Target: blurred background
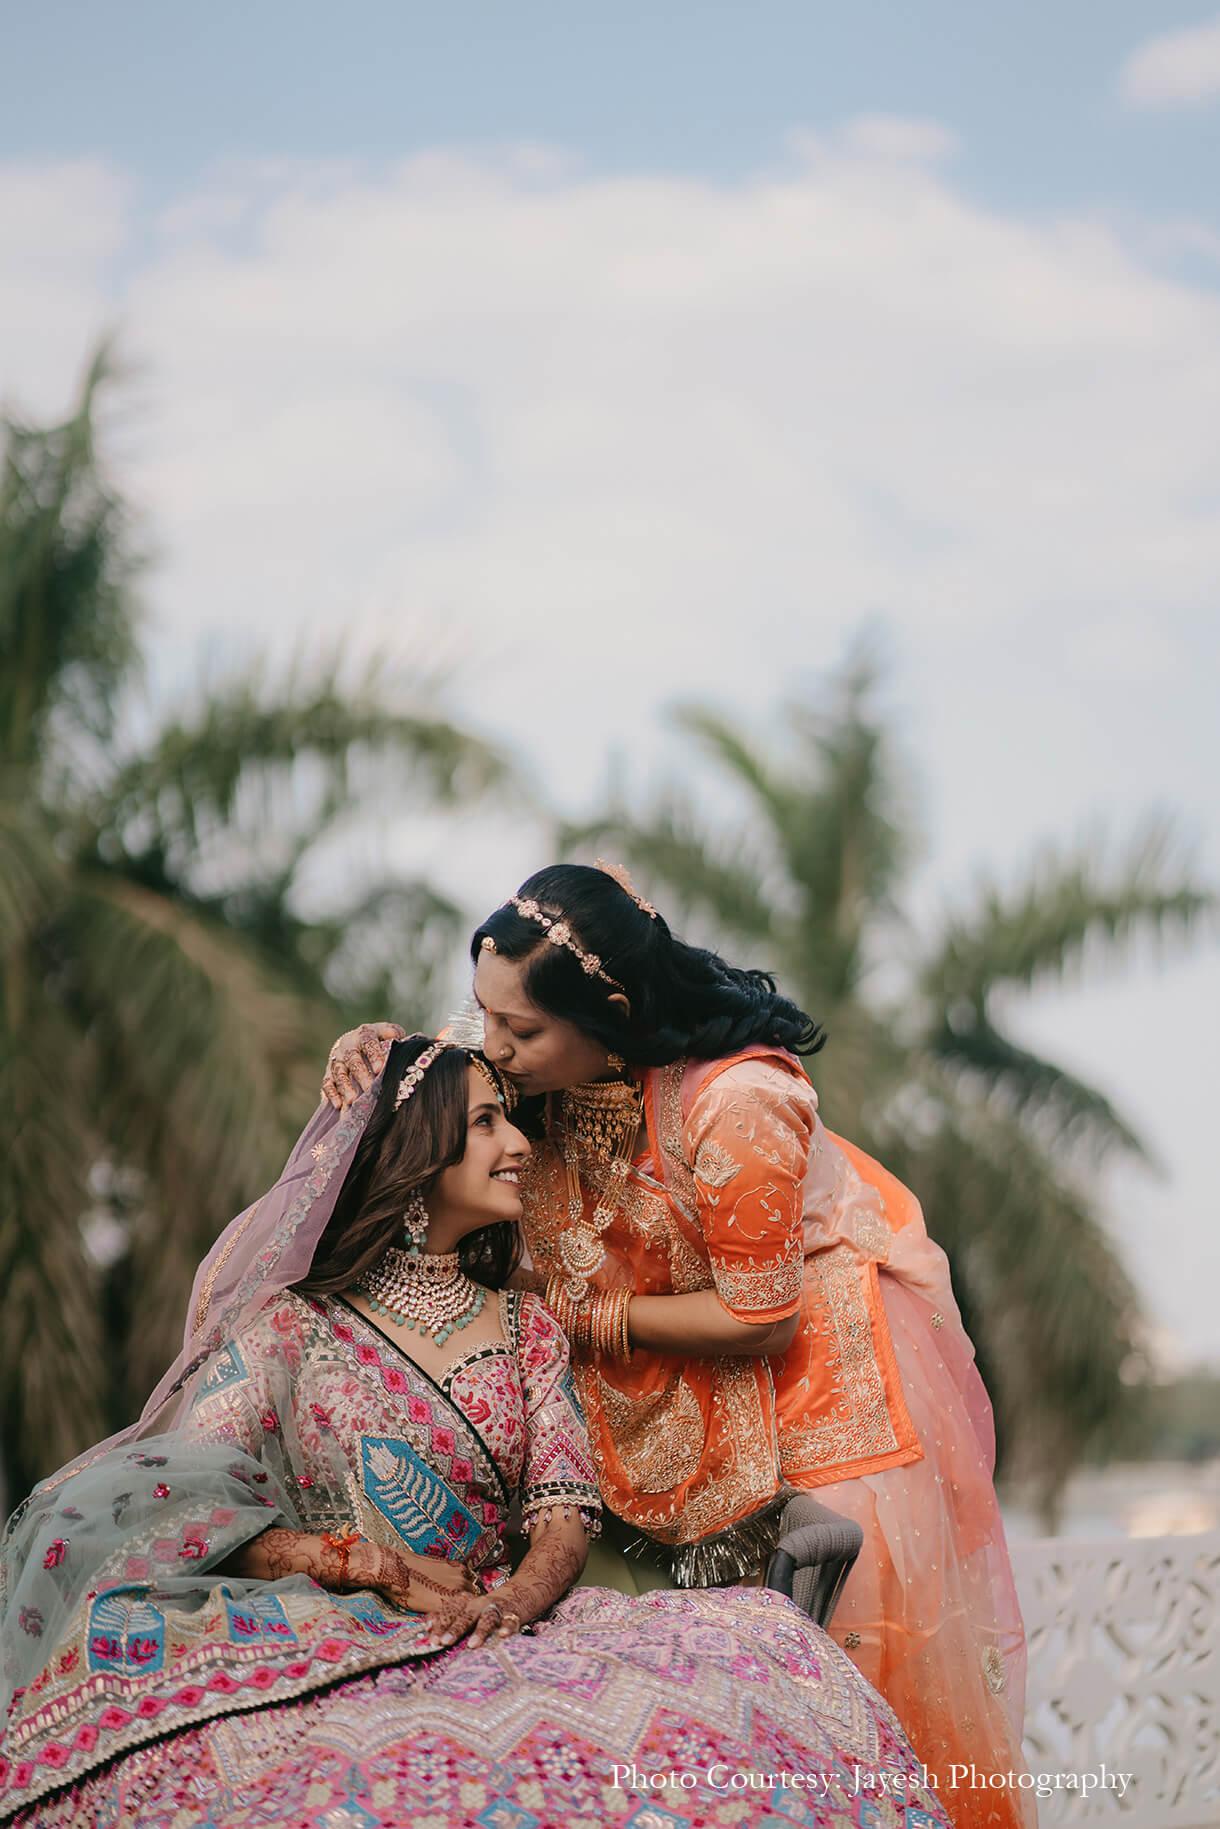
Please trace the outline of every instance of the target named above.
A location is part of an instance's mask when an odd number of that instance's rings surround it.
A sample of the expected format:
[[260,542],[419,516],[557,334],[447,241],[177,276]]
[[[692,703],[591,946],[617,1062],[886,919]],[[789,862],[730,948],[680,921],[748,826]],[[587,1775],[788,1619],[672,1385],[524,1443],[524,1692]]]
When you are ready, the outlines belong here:
[[8,1498],[134,1412],[176,1347],[193,1268],[215,1234],[273,1175],[313,1103],[330,1039],[366,1016],[435,1027],[465,990],[467,932],[531,870],[557,854],[616,858],[685,933],[777,973],[832,1034],[811,1068],[828,1122],[882,1155],[925,1201],[998,1407],[1009,1517],[1015,1531],[1190,1531],[1220,1522],[1220,1258],[1214,1185],[1220,515],[1220,18],[1160,0],[721,5],[388,4],[88,8],[4,4],[0,77],[0,946],[0,1455]]

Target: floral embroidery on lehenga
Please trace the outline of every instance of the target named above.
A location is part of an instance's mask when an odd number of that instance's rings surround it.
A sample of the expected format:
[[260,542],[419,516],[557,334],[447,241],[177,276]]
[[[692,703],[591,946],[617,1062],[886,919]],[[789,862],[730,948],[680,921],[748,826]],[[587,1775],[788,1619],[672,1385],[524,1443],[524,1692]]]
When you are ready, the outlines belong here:
[[[3,1552],[7,1586],[26,1638],[50,1640],[40,1672],[15,1698],[0,1759],[0,1817],[151,1737],[252,1703],[278,1704],[366,1670],[435,1654],[417,1615],[400,1613],[374,1595],[331,1595],[302,1576],[267,1585],[221,1578],[215,1565],[274,1521],[311,1532],[377,1525],[378,1539],[442,1557],[461,1556],[494,1587],[509,1571],[504,1545],[511,1495],[519,1488],[527,1518],[557,1503],[574,1507],[593,1524],[599,1509],[596,1486],[567,1371],[566,1342],[536,1296],[503,1297],[510,1341],[487,1385],[497,1409],[515,1410],[504,1465],[453,1399],[346,1304],[283,1296],[267,1306],[240,1338],[220,1343],[197,1380],[195,1405],[181,1431],[79,1466],[66,1483],[67,1508],[87,1518],[100,1510],[114,1526],[115,1546],[74,1567],[73,1544],[54,1532],[54,1513],[25,1510],[11,1520]],[[478,1388],[477,1364],[466,1366],[468,1388]]]

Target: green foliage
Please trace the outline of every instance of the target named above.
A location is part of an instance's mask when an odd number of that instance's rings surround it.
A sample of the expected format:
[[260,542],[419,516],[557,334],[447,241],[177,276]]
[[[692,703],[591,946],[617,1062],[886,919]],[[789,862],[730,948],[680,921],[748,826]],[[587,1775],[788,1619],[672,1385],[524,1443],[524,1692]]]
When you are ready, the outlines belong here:
[[850,660],[820,708],[789,707],[782,755],[766,752],[724,718],[698,706],[677,713],[679,725],[730,780],[745,821],[709,824],[672,788],[641,816],[617,798],[590,824],[562,832],[566,852],[610,846],[632,864],[646,892],[730,953],[776,969],[786,987],[830,1032],[829,1045],[810,1065],[827,1123],[887,1162],[921,1196],[932,1232],[949,1254],[957,1295],[994,1399],[1006,1465],[1036,1483],[1049,1520],[1068,1474],[1119,1413],[1142,1335],[1138,1298],[1101,1220],[1091,1167],[1109,1152],[1145,1153],[1134,1129],[1103,1094],[1007,1035],[1005,1014],[1021,993],[1107,960],[1122,960],[1139,944],[1192,939],[1217,906],[1178,856],[1169,824],[1150,820],[1116,863],[1095,843],[1063,856],[1046,847],[1012,890],[983,882],[971,905],[951,915],[941,933],[916,937],[901,915],[901,895],[915,821],[885,723],[875,709],[879,671],[865,653]]
[[462,914],[424,880],[352,881],[349,910],[318,919],[305,912],[309,877],[343,828],[378,807],[458,805],[507,781],[501,757],[440,715],[436,678],[399,679],[382,658],[355,675],[335,653],[271,682],[254,674],[223,679],[135,746],[126,737],[140,662],[132,588],[139,568],[126,512],[97,458],[93,416],[108,364],[96,360],[71,419],[51,429],[5,424],[0,502],[0,1084],[8,1126],[0,1169],[0,1458],[14,1493],[132,1414],[177,1348],[193,1269],[217,1232],[273,1176],[315,1095],[323,1049],[354,1013],[387,1008],[424,1013]]

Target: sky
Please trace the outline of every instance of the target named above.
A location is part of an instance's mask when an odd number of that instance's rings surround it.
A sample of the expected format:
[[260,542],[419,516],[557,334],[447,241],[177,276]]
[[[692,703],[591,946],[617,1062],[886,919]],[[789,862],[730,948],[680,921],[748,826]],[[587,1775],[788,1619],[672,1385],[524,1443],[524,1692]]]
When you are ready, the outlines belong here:
[[[153,696],[190,695],[206,658],[262,653],[277,663],[323,639],[452,662],[451,709],[523,755],[538,785],[568,814],[589,810],[613,766],[637,793],[682,768],[713,815],[720,796],[665,723],[666,708],[694,697],[735,714],[757,740],[781,743],[784,699],[816,700],[861,629],[873,632],[921,826],[922,860],[909,889],[917,940],[986,873],[1013,882],[1038,842],[1108,831],[1116,848],[1150,809],[1170,810],[1199,871],[1217,880],[1217,580],[1220,550],[1220,12],[1159,0],[803,4],[349,5],[22,7],[0,0],[0,396],[35,417],[64,411],[95,338],[113,327],[130,374],[107,441],[157,559],[146,585]],[[1214,942],[1041,993],[1016,1019],[1025,1038],[1104,1086],[1149,1138],[1158,1170],[1126,1170],[1108,1189],[1111,1220],[1148,1302],[1165,1364],[1220,1357],[1213,1296],[1220,1264],[1210,1153],[1220,961]],[[413,838],[481,913],[538,860],[534,831]]]

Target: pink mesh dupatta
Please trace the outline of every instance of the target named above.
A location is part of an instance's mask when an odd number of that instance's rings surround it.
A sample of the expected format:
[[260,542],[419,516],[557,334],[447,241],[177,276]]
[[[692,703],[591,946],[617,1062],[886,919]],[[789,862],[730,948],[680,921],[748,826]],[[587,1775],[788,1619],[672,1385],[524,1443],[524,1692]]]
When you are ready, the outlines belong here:
[[381,1077],[343,1113],[322,1102],[298,1140],[280,1178],[269,1191],[230,1223],[197,1269],[185,1324],[183,1348],[148,1400],[138,1421],[94,1448],[58,1476],[63,1478],[123,1443],[170,1432],[180,1424],[191,1405],[196,1375],[223,1342],[244,1327],[267,1301],[304,1277],[331,1215],[363,1131],[375,1107],[381,1086]]

